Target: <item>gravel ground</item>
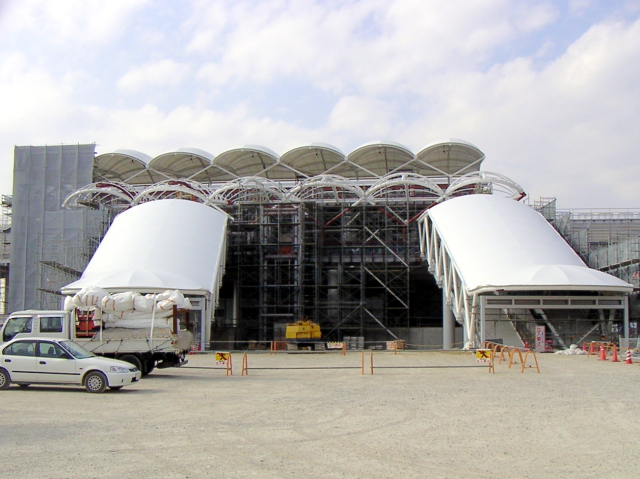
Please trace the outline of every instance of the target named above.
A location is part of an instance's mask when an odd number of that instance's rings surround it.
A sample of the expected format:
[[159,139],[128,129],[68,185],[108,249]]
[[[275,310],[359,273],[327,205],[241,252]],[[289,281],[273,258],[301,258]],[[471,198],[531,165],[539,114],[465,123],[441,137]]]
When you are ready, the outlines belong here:
[[[240,376],[241,353],[234,353],[234,376],[226,377],[223,369],[213,371],[213,355],[190,356],[187,368],[156,371],[136,385],[100,395],[89,394],[78,388],[34,386],[24,390],[14,386],[0,393],[0,477],[47,478],[95,477],[228,478],[385,478],[398,477],[471,478],[495,476],[526,478],[628,478],[640,475],[638,382],[640,367],[579,356],[539,355],[541,373],[496,365],[496,374],[489,374],[486,367],[477,367],[470,353],[375,353],[373,374],[361,375],[361,353],[351,352],[344,356],[337,354],[248,354],[249,376]],[[260,369],[256,368],[348,367],[352,369]],[[414,366],[441,366],[419,369]]]

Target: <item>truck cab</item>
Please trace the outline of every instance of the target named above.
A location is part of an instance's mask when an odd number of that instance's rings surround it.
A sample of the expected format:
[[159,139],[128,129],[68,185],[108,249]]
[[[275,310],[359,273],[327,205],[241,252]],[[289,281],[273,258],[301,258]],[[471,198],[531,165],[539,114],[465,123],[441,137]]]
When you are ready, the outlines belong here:
[[2,327],[0,342],[6,342],[16,337],[44,336],[68,339],[72,337],[70,329],[69,312],[63,311],[43,311],[27,310],[10,315],[5,321]]

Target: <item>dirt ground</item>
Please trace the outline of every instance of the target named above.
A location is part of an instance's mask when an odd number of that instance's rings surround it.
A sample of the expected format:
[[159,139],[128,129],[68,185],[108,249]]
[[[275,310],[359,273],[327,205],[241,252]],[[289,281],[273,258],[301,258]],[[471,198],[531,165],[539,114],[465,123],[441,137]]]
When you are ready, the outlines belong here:
[[[96,396],[78,388],[34,386],[24,389],[13,386],[0,393],[0,477],[69,478],[73,477],[246,478],[389,478],[393,477],[458,478],[498,477],[513,478],[627,478],[640,476],[638,383],[640,366],[598,361],[595,357],[538,355],[541,373],[498,364],[494,375],[476,364],[470,353],[375,353],[373,374],[361,374],[361,353],[349,352],[346,357],[338,354],[281,354],[255,353],[248,355],[249,376],[240,376],[241,353],[233,353],[234,375],[227,378],[223,369],[214,370],[214,355],[190,355],[188,367],[156,371],[136,385]],[[345,369],[256,369],[296,367],[349,368]]]

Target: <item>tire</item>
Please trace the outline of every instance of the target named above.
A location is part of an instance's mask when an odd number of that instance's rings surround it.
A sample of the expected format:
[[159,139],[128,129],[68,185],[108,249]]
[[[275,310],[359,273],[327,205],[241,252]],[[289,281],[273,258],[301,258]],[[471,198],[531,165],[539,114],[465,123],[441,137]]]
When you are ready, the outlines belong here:
[[9,374],[6,370],[2,369],[0,369],[0,390],[3,390],[8,388],[11,383],[11,379]]
[[145,362],[145,372],[142,374],[146,375],[150,374],[155,368],[155,360],[151,359]]
[[85,378],[85,387],[88,392],[93,393],[103,393],[106,389],[108,385],[107,379],[104,374],[98,371],[90,371]]
[[143,374],[144,374],[143,364],[140,358],[137,356],[130,354],[126,354],[117,359],[127,362],[131,364],[135,367]]
[[119,390],[124,386],[109,386],[109,389],[114,390]]

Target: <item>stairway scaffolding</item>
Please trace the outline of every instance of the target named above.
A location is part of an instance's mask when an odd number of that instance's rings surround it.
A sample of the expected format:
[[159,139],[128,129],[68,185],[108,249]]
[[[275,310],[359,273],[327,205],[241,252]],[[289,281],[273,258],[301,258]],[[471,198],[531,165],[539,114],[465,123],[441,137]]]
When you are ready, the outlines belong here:
[[509,346],[520,347],[525,347],[522,339],[518,333],[514,324],[510,317],[504,312],[497,312],[487,315],[485,323],[486,333],[486,337],[488,341],[495,341]]

